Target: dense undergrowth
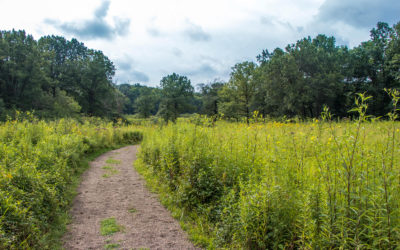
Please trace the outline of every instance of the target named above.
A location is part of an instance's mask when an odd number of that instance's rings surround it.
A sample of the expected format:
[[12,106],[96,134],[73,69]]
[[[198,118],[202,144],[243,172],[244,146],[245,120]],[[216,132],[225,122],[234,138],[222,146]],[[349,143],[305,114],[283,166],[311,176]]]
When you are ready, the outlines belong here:
[[52,248],[59,243],[51,241],[51,236],[59,225],[65,215],[73,196],[74,185],[87,164],[85,158],[96,153],[125,144],[138,143],[142,138],[141,132],[134,131],[129,127],[104,122],[98,119],[88,119],[83,123],[70,119],[63,119],[51,122],[40,121],[32,117],[28,119],[16,119],[0,124],[0,249],[23,249],[30,248],[39,249]]
[[257,122],[256,116],[251,124],[219,122],[214,123],[206,118],[193,123],[181,122],[161,127],[154,126],[145,131],[145,136],[141,148],[138,169],[161,195],[163,202],[173,211],[175,216],[186,222],[192,238],[198,243],[208,248],[261,249],[330,249],[334,248],[351,249],[393,249],[400,246],[400,161],[399,124],[396,120],[396,107],[390,115],[390,121],[370,120],[365,113],[367,98],[361,95],[355,110],[360,118],[353,121],[331,122],[329,111],[325,110],[321,119],[303,123]]

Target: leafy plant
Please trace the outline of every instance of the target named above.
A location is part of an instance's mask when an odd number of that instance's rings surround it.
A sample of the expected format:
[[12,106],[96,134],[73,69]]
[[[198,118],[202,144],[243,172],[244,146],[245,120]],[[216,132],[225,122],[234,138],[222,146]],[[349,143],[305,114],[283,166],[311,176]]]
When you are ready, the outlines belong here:
[[360,93],[355,103],[353,120],[335,121],[328,108],[324,106],[321,118],[306,122],[293,121],[285,122],[259,120],[257,115],[247,123],[233,123],[218,121],[209,126],[206,118],[198,117],[196,123],[183,120],[160,128],[150,127],[144,131],[145,135],[136,167],[160,194],[162,201],[183,221],[196,242],[210,248],[262,249],[299,248],[327,249],[340,248],[344,249],[367,248],[393,249],[400,240],[400,195],[398,191],[400,187],[400,160],[398,135],[399,131],[397,104],[400,96],[395,90],[386,90],[392,99],[393,109],[388,115],[389,120],[375,119],[367,114],[370,97]]
[[112,217],[113,218],[108,218],[101,221],[100,224],[100,232],[102,236],[107,236],[124,230],[124,227],[120,225],[117,224],[116,219]]

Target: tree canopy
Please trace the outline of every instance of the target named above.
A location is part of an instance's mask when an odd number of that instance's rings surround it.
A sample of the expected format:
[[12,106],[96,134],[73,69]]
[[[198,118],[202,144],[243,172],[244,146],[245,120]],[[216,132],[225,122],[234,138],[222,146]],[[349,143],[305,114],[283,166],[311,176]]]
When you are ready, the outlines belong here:
[[5,110],[35,111],[39,115],[43,117],[54,117],[73,116],[81,113],[92,116],[113,116],[122,112],[121,94],[117,89],[112,81],[115,71],[113,63],[100,51],[89,49],[75,39],[69,41],[62,37],[56,36],[50,36],[42,37],[37,41],[23,31],[0,31],[0,100]]
[[162,78],[160,82],[160,86],[162,90],[162,94],[159,113],[166,121],[171,121],[175,122],[180,113],[191,108],[190,105],[190,99],[193,95],[194,89],[189,79],[185,76],[181,76],[175,73]]
[[112,61],[100,51],[88,48],[82,43],[75,39],[68,40],[60,36],[45,36],[36,41],[24,31],[0,31],[0,120],[15,110],[28,111],[34,110],[36,114],[42,117],[60,117],[82,115],[109,117],[114,117],[124,114],[136,114],[140,117],[146,118],[157,114],[167,121],[175,121],[180,114],[194,112],[216,117],[221,116],[238,120],[243,118],[248,122],[254,111],[264,116],[279,117],[318,117],[325,106],[329,107],[332,113],[340,117],[347,117],[352,106],[356,93],[366,93],[372,96],[368,109],[370,115],[383,116],[391,110],[391,100],[383,89],[400,88],[400,23],[390,26],[386,23],[380,22],[370,31],[370,39],[353,48],[337,45],[335,37],[320,34],[315,37],[306,37],[283,48],[276,48],[271,52],[264,49],[257,57],[257,62],[240,62],[234,65],[227,82],[217,81],[199,84],[199,92],[195,92],[189,77],[173,73],[162,78],[158,87],[152,87],[136,84],[114,84],[113,79],[116,69]]

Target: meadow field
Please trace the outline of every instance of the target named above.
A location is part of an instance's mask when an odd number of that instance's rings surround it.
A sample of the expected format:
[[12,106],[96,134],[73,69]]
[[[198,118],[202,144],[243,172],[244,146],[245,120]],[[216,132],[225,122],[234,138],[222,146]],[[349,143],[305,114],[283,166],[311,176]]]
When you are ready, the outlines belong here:
[[181,223],[195,243],[204,248],[257,249],[397,249],[400,241],[400,134],[396,105],[386,120],[366,116],[367,98],[361,95],[354,110],[356,116],[352,119],[335,119],[326,107],[318,119],[303,121],[293,119],[276,121],[265,119],[255,112],[250,122],[234,122],[197,115],[178,119],[177,123],[165,123],[155,118],[131,120],[131,125],[107,122],[98,118],[62,119],[51,121],[38,120],[31,115],[23,114],[0,124],[0,249],[52,248],[60,244],[59,240],[68,220],[67,210],[70,206],[79,177],[87,167],[87,162],[92,156],[113,148],[142,141],[135,167],[144,177],[152,190],[158,193],[161,201]]
[[159,193],[163,203],[170,208],[176,218],[180,219],[194,241],[208,248],[255,249],[394,249],[400,246],[400,162],[399,123],[393,120],[380,121],[368,118],[365,113],[366,106],[361,99],[355,111],[360,114],[356,120],[334,121],[326,108],[321,118],[306,122],[282,122],[264,121],[255,114],[250,124],[221,121],[214,122],[205,116],[190,120],[180,120],[175,124],[149,127],[145,130],[137,169],[143,174],[155,191]]
[[142,134],[131,127],[105,122],[100,119],[90,118],[79,121],[71,119],[65,119],[49,122],[39,120],[28,114],[20,114],[17,118],[0,124],[0,249],[53,249],[60,246],[59,238],[65,230],[65,225],[68,220],[67,211],[71,203],[76,186],[79,182],[79,176],[88,166],[87,162],[92,156],[121,145],[132,144],[139,142]]

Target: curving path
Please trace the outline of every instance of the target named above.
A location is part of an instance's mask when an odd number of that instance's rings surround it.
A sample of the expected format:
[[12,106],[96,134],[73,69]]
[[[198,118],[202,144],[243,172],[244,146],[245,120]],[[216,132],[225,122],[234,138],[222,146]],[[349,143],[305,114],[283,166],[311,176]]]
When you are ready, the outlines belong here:
[[[103,249],[107,248],[120,249],[196,249],[188,240],[186,233],[181,229],[179,223],[171,217],[170,213],[162,206],[154,194],[150,193],[145,186],[145,182],[133,168],[132,163],[136,160],[137,146],[129,146],[105,153],[89,164],[90,168],[83,175],[81,184],[71,210],[72,223],[68,225],[68,230],[63,239],[64,249]],[[122,230],[111,235],[102,236],[100,232],[101,220],[114,217]]]

